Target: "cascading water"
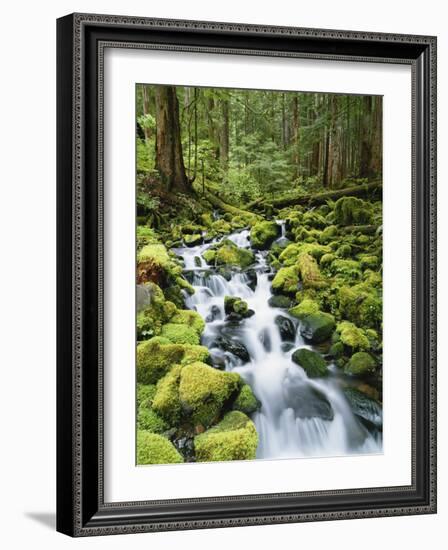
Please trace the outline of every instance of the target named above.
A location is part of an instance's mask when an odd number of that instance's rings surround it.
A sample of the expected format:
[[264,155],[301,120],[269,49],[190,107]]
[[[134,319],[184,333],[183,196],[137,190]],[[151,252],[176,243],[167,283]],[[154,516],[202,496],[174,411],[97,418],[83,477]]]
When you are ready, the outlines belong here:
[[[256,251],[256,264],[245,272],[235,269],[225,273],[225,277],[203,260],[202,255],[216,241],[190,248],[179,248],[174,251],[183,259],[185,273],[195,289],[195,293],[187,298],[187,307],[196,310],[207,321],[201,344],[208,347],[215,367],[238,372],[251,387],[261,403],[261,409],[252,416],[259,435],[257,458],[301,457],[377,453],[382,451],[381,431],[368,429],[353,412],[341,388],[340,376],[336,367],[330,364],[331,375],[323,379],[310,379],[301,367],[292,362],[291,355],[296,348],[310,348],[300,334],[298,322],[284,310],[270,306],[272,272],[267,262],[267,252]],[[224,296],[237,296],[245,300],[254,313],[251,317],[236,321],[225,320]],[[289,325],[294,327],[294,336],[289,343],[282,341],[277,320],[279,315],[288,320]],[[249,230],[241,230],[225,237],[243,249],[250,247]],[[283,230],[277,242],[281,245],[285,239],[284,223],[277,221]],[[381,415],[381,409],[373,413]]]

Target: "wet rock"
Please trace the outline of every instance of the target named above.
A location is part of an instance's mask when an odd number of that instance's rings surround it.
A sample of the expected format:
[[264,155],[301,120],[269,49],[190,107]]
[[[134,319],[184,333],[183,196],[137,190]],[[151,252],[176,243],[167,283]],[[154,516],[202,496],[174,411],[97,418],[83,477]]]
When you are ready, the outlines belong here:
[[275,324],[277,325],[282,341],[293,341],[295,338],[295,327],[293,322],[288,318],[279,314],[275,319]]
[[210,311],[205,320],[209,323],[222,318],[222,316],[220,308],[215,303],[210,309]]
[[220,370],[225,370],[226,366],[226,356],[225,352],[218,348],[213,348],[215,349],[210,350],[210,355],[212,366]]
[[285,353],[286,353],[290,351],[295,347],[293,343],[291,342],[283,342],[281,345],[281,350]]
[[288,309],[289,308],[293,305],[293,300],[290,298],[286,296],[282,295],[274,295],[269,298],[268,302],[269,306],[276,308]]
[[203,242],[203,239],[202,234],[186,234],[188,235],[184,235],[184,242],[186,246],[191,247],[197,246]]
[[284,396],[287,406],[293,409],[297,418],[319,418],[330,421],[334,419],[334,412],[330,403],[324,394],[320,391],[314,388],[309,384],[299,379],[288,380],[288,384],[284,387]]
[[350,405],[354,414],[369,428],[382,429],[382,407],[377,401],[369,397],[360,391],[354,388],[344,388],[344,394]]
[[258,336],[259,339],[262,343],[266,352],[271,352],[272,348],[272,344],[269,332],[267,329],[263,329]]
[[213,342],[211,347],[217,347],[236,356],[244,362],[250,362],[250,356],[248,351],[244,345],[239,341],[228,338],[221,335],[216,338]]
[[201,267],[201,258],[199,256],[195,256],[194,258],[194,262],[196,266],[197,267]]
[[330,338],[330,337],[336,326],[334,318],[332,315],[320,311],[311,314],[302,319],[302,322],[300,330],[303,337],[312,343],[320,343]]
[[187,437],[182,437],[174,441],[175,445],[179,451],[183,456],[187,462],[194,462],[195,460],[194,439]]
[[250,269],[245,271],[245,274],[248,280],[247,285],[254,291],[257,285],[257,274],[255,270],[254,269]]

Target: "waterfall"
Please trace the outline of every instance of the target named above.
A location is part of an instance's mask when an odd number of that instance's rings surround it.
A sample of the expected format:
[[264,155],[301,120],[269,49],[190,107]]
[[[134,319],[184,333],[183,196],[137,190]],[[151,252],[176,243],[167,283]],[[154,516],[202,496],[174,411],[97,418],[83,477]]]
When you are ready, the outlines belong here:
[[[195,290],[193,295],[186,297],[186,307],[196,310],[206,321],[206,327],[202,337],[202,344],[208,347],[215,367],[237,372],[250,385],[261,404],[261,409],[252,416],[260,438],[256,458],[303,457],[377,453],[382,452],[381,431],[366,427],[354,413],[341,388],[341,376],[334,364],[329,366],[331,374],[327,378],[310,379],[302,368],[292,361],[291,356],[294,350],[304,347],[312,349],[300,336],[299,322],[284,309],[270,307],[268,302],[272,294],[270,281],[273,274],[267,262],[267,251],[256,251],[256,262],[249,272],[232,269],[230,275],[226,278],[203,260],[202,253],[218,240],[194,247],[175,249],[176,254],[183,259],[185,271]],[[225,320],[224,296],[237,296],[245,300],[254,314],[250,317],[237,322]],[[282,340],[276,321],[279,314],[293,323],[295,335],[289,345]],[[249,229],[237,231],[226,237],[240,247],[250,248]],[[276,220],[281,227],[281,235],[277,240],[278,244],[286,242],[284,221]]]

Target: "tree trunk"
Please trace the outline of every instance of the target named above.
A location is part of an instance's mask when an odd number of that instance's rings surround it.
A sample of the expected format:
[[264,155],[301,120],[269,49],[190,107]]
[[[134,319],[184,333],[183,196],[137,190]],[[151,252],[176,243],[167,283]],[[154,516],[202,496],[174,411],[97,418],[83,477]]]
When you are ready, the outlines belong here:
[[228,98],[223,98],[221,102],[222,120],[220,136],[220,161],[221,167],[226,171],[228,166],[229,150],[229,102]]
[[157,125],[156,138],[156,168],[159,173],[163,187],[168,191],[180,191],[185,192],[191,187],[186,175],[184,164],[180,132],[178,100],[175,87],[171,86],[155,86],[156,120]]

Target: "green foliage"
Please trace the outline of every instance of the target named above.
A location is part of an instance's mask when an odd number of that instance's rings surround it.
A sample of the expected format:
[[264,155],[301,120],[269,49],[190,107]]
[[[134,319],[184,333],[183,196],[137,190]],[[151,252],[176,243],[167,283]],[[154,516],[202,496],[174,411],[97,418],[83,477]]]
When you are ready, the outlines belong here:
[[258,435],[254,424],[245,414],[239,411],[233,411],[228,413],[220,423],[203,433],[195,437],[195,448],[197,459],[204,462],[215,461],[242,460],[255,459],[258,442]]
[[137,465],[158,464],[183,463],[183,458],[182,457],[171,442],[163,436],[143,430],[137,430]]

